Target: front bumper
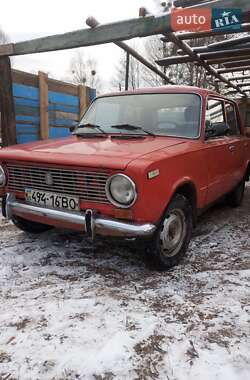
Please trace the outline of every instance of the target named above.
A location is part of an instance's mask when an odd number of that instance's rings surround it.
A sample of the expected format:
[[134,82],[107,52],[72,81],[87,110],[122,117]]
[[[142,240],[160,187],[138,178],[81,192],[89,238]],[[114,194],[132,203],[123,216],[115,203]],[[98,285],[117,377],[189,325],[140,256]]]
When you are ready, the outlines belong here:
[[156,229],[156,225],[150,223],[140,224],[125,222],[110,218],[107,218],[97,214],[92,210],[90,209],[85,212],[70,212],[54,209],[45,208],[30,204],[16,199],[14,194],[8,193],[4,199],[2,208],[3,214],[7,219],[11,219],[15,215],[19,215],[21,214],[30,215],[32,220],[32,215],[43,218],[48,218],[52,221],[64,223],[69,223],[72,225],[81,225],[84,233],[85,232],[93,238],[97,235],[124,237],[148,237],[152,236]]

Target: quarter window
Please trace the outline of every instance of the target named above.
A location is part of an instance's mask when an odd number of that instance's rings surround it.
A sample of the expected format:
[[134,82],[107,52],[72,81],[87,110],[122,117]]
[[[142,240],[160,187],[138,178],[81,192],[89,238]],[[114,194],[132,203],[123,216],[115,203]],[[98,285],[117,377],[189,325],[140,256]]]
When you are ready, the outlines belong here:
[[228,125],[230,130],[229,133],[231,135],[239,135],[240,133],[240,131],[237,118],[236,113],[235,107],[233,103],[226,102],[225,105],[225,110],[227,122]]
[[221,123],[225,122],[225,120],[223,108],[223,102],[219,100],[212,99],[208,99],[207,105],[206,116],[206,127],[210,127],[212,125],[216,123]]

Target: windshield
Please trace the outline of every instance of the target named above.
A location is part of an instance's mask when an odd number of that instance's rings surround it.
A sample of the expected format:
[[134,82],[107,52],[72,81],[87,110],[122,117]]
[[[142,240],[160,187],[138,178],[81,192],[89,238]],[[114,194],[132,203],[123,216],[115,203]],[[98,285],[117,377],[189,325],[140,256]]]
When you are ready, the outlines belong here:
[[95,100],[80,122],[76,132],[77,134],[86,133],[101,133],[131,135],[151,135],[171,136],[191,138],[196,138],[199,136],[200,124],[201,101],[199,96],[195,94],[179,93],[165,93],[163,94],[141,94],[113,96],[99,98]]

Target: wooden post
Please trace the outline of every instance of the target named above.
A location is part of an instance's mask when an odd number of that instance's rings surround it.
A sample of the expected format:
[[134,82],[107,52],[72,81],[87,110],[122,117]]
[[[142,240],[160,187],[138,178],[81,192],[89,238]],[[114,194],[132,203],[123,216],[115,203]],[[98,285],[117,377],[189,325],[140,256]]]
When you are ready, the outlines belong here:
[[2,139],[2,145],[7,146],[16,144],[16,126],[15,109],[13,95],[12,80],[11,69],[11,65],[9,57],[0,57],[0,97],[1,117]]
[[87,86],[80,85],[78,86],[79,102],[79,119],[80,121],[84,113],[88,107],[89,103],[88,88]]
[[48,139],[49,137],[49,127],[48,106],[48,76],[47,74],[40,71],[39,70],[38,76],[39,74],[39,79],[40,99],[40,135],[41,139]]
[[128,91],[129,85],[129,77],[130,61],[130,55],[127,51],[126,56],[126,65],[125,80],[125,91]]

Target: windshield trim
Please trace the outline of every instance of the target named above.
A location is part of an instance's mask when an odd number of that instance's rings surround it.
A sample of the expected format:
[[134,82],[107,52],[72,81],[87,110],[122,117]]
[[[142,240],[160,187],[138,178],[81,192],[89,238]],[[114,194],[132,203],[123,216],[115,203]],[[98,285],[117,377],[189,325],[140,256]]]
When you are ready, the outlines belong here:
[[[85,115],[96,101],[99,99],[114,97],[126,96],[145,95],[158,95],[175,94],[188,95],[186,94],[197,95],[200,99],[200,109],[199,128],[199,132],[197,136],[195,137],[182,136],[166,135],[155,134],[155,137],[176,138],[181,138],[189,140],[198,140],[201,138],[202,132],[202,121],[203,101],[203,97],[199,92],[193,91],[194,92],[185,91],[181,92],[177,91],[172,91],[174,92],[168,91],[170,92],[153,92],[147,93],[149,92],[141,93],[129,93],[123,92],[120,94],[112,95],[114,94],[103,95],[99,96],[93,100],[82,116],[81,120],[83,119]],[[107,136],[111,135],[120,134],[115,132],[113,133],[107,133]],[[150,137],[152,136],[142,135],[145,136]],[[77,129],[79,126],[78,124]],[[80,125],[80,120],[79,123]]]

